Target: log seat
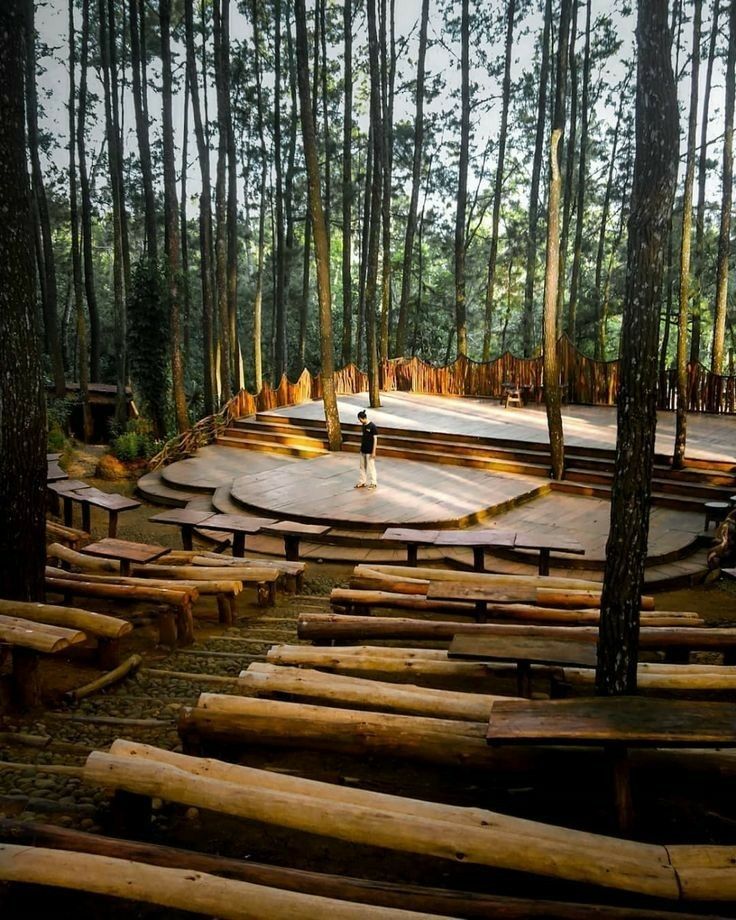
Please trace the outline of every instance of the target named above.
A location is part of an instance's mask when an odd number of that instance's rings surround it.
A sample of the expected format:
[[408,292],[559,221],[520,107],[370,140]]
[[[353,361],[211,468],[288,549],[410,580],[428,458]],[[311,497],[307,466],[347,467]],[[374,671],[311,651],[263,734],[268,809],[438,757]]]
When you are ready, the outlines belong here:
[[132,624],[122,618],[66,606],[10,600],[0,600],[0,615],[13,617],[31,624],[44,624],[82,632],[88,638],[96,641],[100,666],[104,668],[113,667],[119,663],[120,639],[132,631]]
[[31,622],[24,618],[0,614],[0,664],[10,661],[10,705],[23,709],[33,709],[41,703],[41,684],[39,670],[39,658],[41,654],[56,655],[71,647],[88,641],[85,633],[77,629],[43,623]]
[[64,525],[54,521],[46,520],[46,534],[47,542],[52,543],[62,543],[71,549],[77,551],[84,546],[91,542],[92,537],[89,533],[80,529]]

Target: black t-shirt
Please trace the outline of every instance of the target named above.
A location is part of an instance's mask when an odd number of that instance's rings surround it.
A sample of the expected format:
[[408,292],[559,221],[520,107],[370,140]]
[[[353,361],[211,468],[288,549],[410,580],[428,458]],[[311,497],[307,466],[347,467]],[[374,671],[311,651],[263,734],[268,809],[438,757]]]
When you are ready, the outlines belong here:
[[376,425],[372,422],[367,422],[362,428],[361,443],[360,452],[364,454],[369,454],[373,453],[375,443],[375,439],[378,433]]

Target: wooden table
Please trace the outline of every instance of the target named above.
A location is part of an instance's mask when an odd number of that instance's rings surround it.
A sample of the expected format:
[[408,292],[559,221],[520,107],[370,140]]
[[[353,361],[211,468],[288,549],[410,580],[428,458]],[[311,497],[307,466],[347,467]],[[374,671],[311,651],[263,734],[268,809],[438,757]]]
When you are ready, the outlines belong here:
[[295,562],[299,561],[299,545],[302,538],[322,535],[331,529],[329,525],[310,524],[292,521],[283,521],[263,527],[263,532],[283,535],[285,556],[286,560]]
[[229,533],[233,535],[232,553],[233,557],[243,557],[245,553],[245,538],[247,534],[254,534],[266,527],[277,523],[276,519],[262,518],[253,516],[234,514],[215,514],[206,521],[206,529],[214,531]]
[[470,582],[431,581],[428,586],[426,596],[428,600],[475,601],[477,619],[481,622],[485,621],[487,614],[487,603],[501,604],[536,603],[536,590],[533,586],[525,585],[516,586],[512,585],[501,587],[493,585],[481,585]]
[[118,514],[123,511],[130,510],[140,507],[141,502],[116,493],[108,493],[93,487],[86,487],[84,490],[68,493],[69,497],[72,501],[77,501],[81,504],[82,512],[82,529],[91,533],[91,506],[95,506],[108,512],[108,537],[115,538],[117,533]]
[[180,527],[183,550],[191,551],[193,547],[193,532],[195,527],[215,516],[215,512],[181,508],[175,508],[155,515],[149,518],[150,522],[175,525]]
[[631,826],[633,815],[629,778],[628,747],[736,747],[736,710],[731,702],[709,702],[618,696],[546,701],[508,701],[494,702],[487,731],[487,742],[494,744],[582,744],[603,746],[611,762],[616,810],[620,828],[624,830]]
[[585,555],[585,549],[579,542],[557,534],[548,536],[517,533],[514,549],[530,549],[539,551],[538,573],[543,576],[549,576],[550,554],[552,550],[579,555]]
[[514,548],[517,536],[515,532],[494,529],[466,530],[456,530],[440,531],[434,545],[443,546],[470,547],[473,552],[474,570],[480,572],[485,571],[484,560],[485,552],[489,547]]
[[596,646],[588,642],[573,639],[557,640],[544,637],[499,635],[486,637],[458,634],[453,638],[448,651],[448,658],[454,658],[478,661],[515,661],[517,666],[517,683],[519,696],[529,697],[531,692],[531,664],[562,665],[573,665],[595,667],[597,660]]
[[433,545],[439,534],[439,530],[427,530],[407,528],[387,528],[381,536],[382,540],[404,543],[407,549],[407,564],[416,568],[418,560],[418,550],[419,546]]
[[118,560],[120,565],[120,574],[125,577],[129,577],[132,563],[144,565],[157,559],[170,552],[169,548],[154,544],[147,544],[115,539],[109,537],[94,543],[90,544],[82,548],[81,552],[97,557]]
[[51,494],[54,510],[58,513],[59,499],[63,500],[63,514],[64,524],[68,527],[73,527],[73,498],[68,493],[80,492],[89,488],[88,484],[80,480],[72,479],[67,479],[59,481],[47,483],[47,488]]

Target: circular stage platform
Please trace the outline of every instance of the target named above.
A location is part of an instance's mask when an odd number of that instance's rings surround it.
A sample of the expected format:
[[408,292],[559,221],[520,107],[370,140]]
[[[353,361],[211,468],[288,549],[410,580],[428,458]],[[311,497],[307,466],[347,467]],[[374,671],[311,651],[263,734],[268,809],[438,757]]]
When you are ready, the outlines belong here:
[[538,477],[496,474],[481,470],[404,460],[378,459],[378,489],[354,489],[358,476],[358,454],[342,454],[322,456],[249,474],[234,479],[231,488],[232,498],[246,509],[266,515],[308,522],[370,530],[396,526],[461,527],[471,525],[489,514],[495,514],[548,491],[550,486]]

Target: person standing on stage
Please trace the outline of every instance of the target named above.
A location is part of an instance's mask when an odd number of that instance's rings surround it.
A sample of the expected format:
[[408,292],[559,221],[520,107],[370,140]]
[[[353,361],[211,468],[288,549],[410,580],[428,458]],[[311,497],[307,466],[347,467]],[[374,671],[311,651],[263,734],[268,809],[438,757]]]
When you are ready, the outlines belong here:
[[378,436],[378,429],[373,422],[369,421],[365,410],[361,410],[357,415],[362,427],[360,453],[360,478],[355,488],[377,489],[377,478],[375,461]]

